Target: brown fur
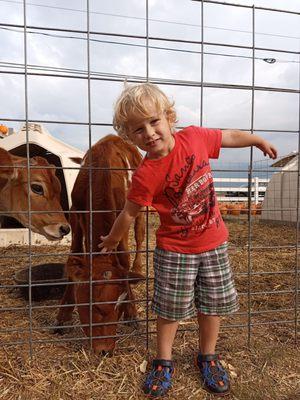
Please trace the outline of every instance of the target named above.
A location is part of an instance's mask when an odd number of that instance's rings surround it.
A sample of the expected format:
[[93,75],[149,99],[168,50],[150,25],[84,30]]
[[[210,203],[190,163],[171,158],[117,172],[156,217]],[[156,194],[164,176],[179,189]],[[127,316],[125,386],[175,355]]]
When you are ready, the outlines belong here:
[[[29,203],[28,198],[30,195],[30,207],[31,211],[45,211],[44,213],[31,214],[30,226],[33,231],[45,236],[51,240],[61,239],[65,234],[69,233],[70,229],[69,225],[66,219],[60,203],[60,197],[61,187],[59,179],[55,176],[55,167],[49,164],[48,161],[41,157],[34,157],[30,159],[30,169],[29,173],[30,179],[30,192],[28,197],[28,176],[27,159],[22,157],[15,156],[0,147],[0,210],[3,212],[8,211],[7,215],[15,218],[26,227],[29,227],[29,220],[28,215]],[[34,192],[33,187],[42,187],[43,193],[39,194]],[[47,211],[57,211],[57,213],[48,213]],[[44,168],[52,166],[54,168]]]
[[[116,306],[119,296],[126,291],[127,295],[126,301],[133,300],[133,295],[127,278],[143,279],[140,273],[142,265],[140,252],[136,254],[133,264],[133,272],[129,272],[130,266],[130,258],[128,253],[108,256],[104,254],[92,256],[92,262],[89,257],[75,257],[75,253],[94,252],[99,252],[100,236],[108,234],[118,213],[124,206],[128,181],[128,172],[124,169],[137,167],[141,161],[141,157],[137,149],[116,136],[110,134],[95,144],[85,155],[83,165],[77,177],[72,193],[72,205],[70,219],[72,230],[72,236],[71,255],[67,263],[67,273],[70,280],[78,283],[67,287],[62,304],[75,304],[89,303],[90,295],[90,283],[79,283],[90,279],[90,264],[92,264],[92,280],[103,280],[103,273],[110,278],[100,283],[93,283],[92,299],[95,303],[109,301],[113,303],[92,305],[92,323],[108,323],[117,322],[124,312],[124,319],[133,320],[136,316],[136,310],[134,304],[130,302]],[[106,326],[102,325],[83,329],[87,336],[114,336],[116,332],[116,323]],[[96,352],[113,350],[115,346],[115,338],[104,338],[102,339],[92,339],[93,347]],[[143,215],[139,215],[135,221],[135,232],[137,251],[141,250],[142,242],[144,238],[144,222]],[[57,317],[59,325],[71,318],[74,306],[61,308]],[[88,324],[90,316],[89,306],[78,306],[81,324]],[[128,251],[128,231],[118,246],[118,251]],[[92,213],[92,228],[90,233],[90,213],[80,212],[92,209],[93,211],[108,210],[108,212]],[[123,281],[111,282],[111,279],[123,279]],[[90,182],[92,195],[90,199]]]

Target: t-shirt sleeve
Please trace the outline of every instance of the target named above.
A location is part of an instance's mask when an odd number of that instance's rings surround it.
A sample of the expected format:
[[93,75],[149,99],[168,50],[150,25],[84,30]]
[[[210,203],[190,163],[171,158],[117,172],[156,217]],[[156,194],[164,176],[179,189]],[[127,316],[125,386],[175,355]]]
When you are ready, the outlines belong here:
[[140,173],[137,171],[133,174],[132,178],[132,182],[131,186],[127,195],[127,199],[139,205],[144,206],[149,206],[152,204],[153,198],[153,189],[151,184],[147,184],[148,179]]
[[219,156],[221,147],[222,137],[222,131],[219,129],[214,129],[199,127],[193,127],[196,132],[200,135],[202,140],[206,147],[208,153],[208,157],[211,158],[217,159]]

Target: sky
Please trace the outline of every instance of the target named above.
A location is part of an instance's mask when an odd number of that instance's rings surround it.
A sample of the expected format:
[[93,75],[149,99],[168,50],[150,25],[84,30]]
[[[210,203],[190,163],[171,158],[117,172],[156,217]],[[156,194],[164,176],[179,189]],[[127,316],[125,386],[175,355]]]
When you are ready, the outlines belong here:
[[[149,48],[147,69],[146,34],[146,2],[141,0],[89,0],[90,44],[89,48],[91,76],[106,80],[92,79],[90,87],[90,114],[92,125],[91,144],[114,130],[111,125],[114,104],[123,87],[123,80],[146,79],[157,82],[167,95],[175,101],[178,117],[178,126],[199,125],[201,110],[201,45],[197,42],[201,41],[201,3],[189,0],[149,0]],[[85,151],[89,145],[89,131],[88,82],[85,78],[88,65],[86,34],[79,32],[87,30],[86,0],[27,0],[26,5],[26,23],[28,28],[26,36],[28,73],[35,71],[38,75],[27,75],[28,119],[55,122],[44,124],[51,134],[63,141]],[[252,49],[232,47],[232,45],[252,46],[252,9],[204,3],[204,41],[211,44],[204,45],[203,69],[203,81],[213,86],[221,84],[252,86]],[[255,85],[259,87],[278,88],[299,91],[300,15],[255,10],[255,47],[274,50],[255,50]],[[24,23],[23,2],[18,0],[0,0],[0,122],[19,130],[24,123],[5,119],[25,119],[25,90],[24,67]],[[253,126],[261,136],[274,143],[281,157],[298,149],[299,115],[299,93],[282,93],[257,90],[254,94],[254,111]],[[203,91],[203,126],[225,129],[251,129],[252,90],[206,87]],[[231,3],[260,6],[300,12],[300,0],[230,0]],[[224,164],[249,162],[249,149],[223,149],[219,161]],[[256,149],[253,154],[254,161],[262,161],[263,155]],[[73,77],[44,76],[71,73]],[[266,63],[266,59],[275,59],[274,63]],[[134,39],[127,35],[139,36]]]

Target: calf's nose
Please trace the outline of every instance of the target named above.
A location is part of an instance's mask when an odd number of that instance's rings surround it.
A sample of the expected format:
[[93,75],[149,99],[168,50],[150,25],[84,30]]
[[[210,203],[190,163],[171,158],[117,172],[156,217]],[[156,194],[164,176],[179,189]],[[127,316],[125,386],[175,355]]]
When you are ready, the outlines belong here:
[[115,340],[109,339],[103,339],[105,340],[98,339],[100,340],[95,339],[97,340],[93,341],[93,349],[96,354],[99,355],[106,356],[104,355],[111,357],[113,354],[115,346]]
[[70,226],[67,224],[63,224],[65,225],[61,225],[59,229],[59,231],[62,236],[67,235],[70,231]]

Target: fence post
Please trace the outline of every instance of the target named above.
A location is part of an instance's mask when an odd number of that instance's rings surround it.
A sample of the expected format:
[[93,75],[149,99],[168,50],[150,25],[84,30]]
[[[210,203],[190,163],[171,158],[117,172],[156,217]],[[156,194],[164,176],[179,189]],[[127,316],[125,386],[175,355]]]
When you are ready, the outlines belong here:
[[254,179],[254,201],[256,205],[258,204],[259,200],[259,178],[257,177],[252,178]]

